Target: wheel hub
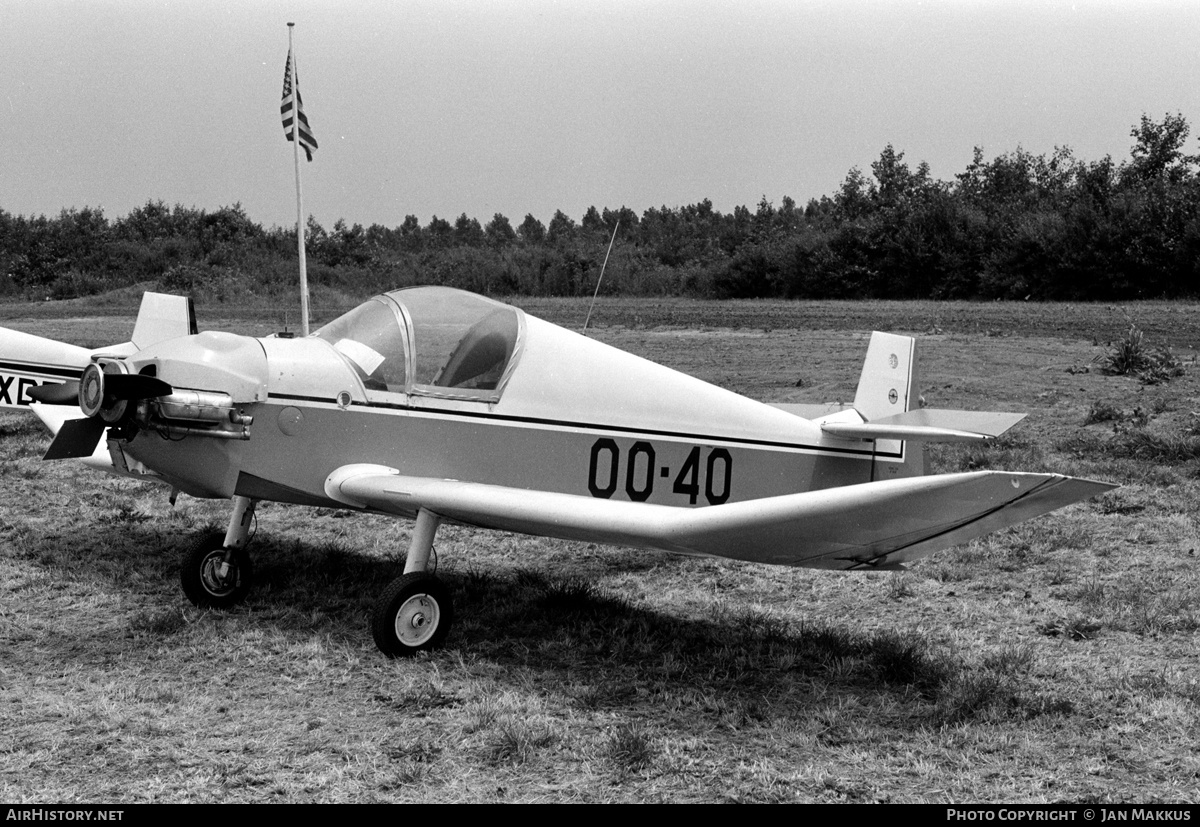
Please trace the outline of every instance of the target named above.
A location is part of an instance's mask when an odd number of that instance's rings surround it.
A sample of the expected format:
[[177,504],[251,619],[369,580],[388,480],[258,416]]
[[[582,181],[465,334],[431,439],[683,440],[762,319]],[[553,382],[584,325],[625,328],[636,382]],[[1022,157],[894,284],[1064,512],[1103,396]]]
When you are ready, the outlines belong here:
[[440,612],[438,604],[429,594],[418,594],[411,597],[402,604],[396,614],[395,625],[396,635],[402,643],[408,646],[419,646],[429,640],[436,631]]
[[223,559],[223,550],[214,552],[203,564],[201,575],[204,586],[211,593],[219,596],[229,593],[237,586],[237,572],[236,568]]

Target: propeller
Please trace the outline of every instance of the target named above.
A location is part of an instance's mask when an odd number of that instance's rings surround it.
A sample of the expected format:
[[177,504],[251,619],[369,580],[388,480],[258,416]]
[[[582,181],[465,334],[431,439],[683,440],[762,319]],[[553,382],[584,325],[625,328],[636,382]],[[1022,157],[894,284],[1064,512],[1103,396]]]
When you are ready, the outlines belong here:
[[[102,405],[106,401],[134,401],[168,395],[173,392],[173,388],[167,383],[154,377],[137,374],[105,374],[97,372],[102,378],[94,384],[88,384],[91,405]],[[39,385],[25,391],[29,397],[40,403],[54,405],[81,405],[80,392],[81,384],[79,380],[69,380],[65,382]]]
[[174,390],[169,384],[155,377],[139,374],[106,373],[102,365],[93,362],[85,368],[79,381],[70,381],[57,385],[45,385],[30,389],[29,396],[42,403],[64,405],[77,404],[87,417],[83,419],[69,420],[62,425],[43,459],[77,458],[90,456],[109,425],[117,425],[123,421],[130,402],[170,395]]
[[88,457],[92,455],[107,427],[103,420],[91,416],[80,419],[68,420],[63,423],[42,460],[50,460]]
[[39,385],[28,390],[27,395],[34,400],[43,404],[58,405],[74,405],[78,403],[79,382],[75,380],[69,380],[63,383],[55,383]]
[[117,403],[147,399],[169,395],[174,391],[171,385],[155,377],[138,374],[105,373],[97,366],[89,365],[84,371],[78,396],[80,408],[90,415],[102,414]]

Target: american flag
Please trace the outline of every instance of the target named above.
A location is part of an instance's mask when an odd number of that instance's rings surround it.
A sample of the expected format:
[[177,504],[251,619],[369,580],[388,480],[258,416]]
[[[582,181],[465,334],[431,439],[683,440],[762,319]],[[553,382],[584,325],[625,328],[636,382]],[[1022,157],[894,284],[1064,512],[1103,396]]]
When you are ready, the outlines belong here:
[[[281,108],[282,123],[287,141],[294,141],[293,118],[292,55],[289,48],[285,69]],[[295,95],[295,108],[298,113],[300,142],[308,161],[312,161],[312,151],[317,149],[318,145],[313,135],[303,108],[302,100],[298,88],[298,78],[297,76]]]

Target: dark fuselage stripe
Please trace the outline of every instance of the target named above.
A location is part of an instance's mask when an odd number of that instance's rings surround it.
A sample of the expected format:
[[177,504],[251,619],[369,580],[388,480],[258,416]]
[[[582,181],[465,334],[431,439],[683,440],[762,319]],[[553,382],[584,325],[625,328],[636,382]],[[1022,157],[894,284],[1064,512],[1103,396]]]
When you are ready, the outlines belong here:
[[0,361],[0,371],[4,371],[76,379],[81,376],[82,370],[55,366],[27,363]]
[[331,404],[337,404],[336,398],[329,398],[288,394],[270,393],[268,398],[278,400],[298,401],[313,402]]

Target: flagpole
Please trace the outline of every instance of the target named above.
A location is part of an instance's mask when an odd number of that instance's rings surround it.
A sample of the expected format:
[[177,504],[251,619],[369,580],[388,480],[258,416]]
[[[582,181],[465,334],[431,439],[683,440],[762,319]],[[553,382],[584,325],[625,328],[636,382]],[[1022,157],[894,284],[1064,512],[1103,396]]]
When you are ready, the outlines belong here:
[[302,197],[301,167],[299,159],[300,143],[300,123],[299,94],[296,78],[296,68],[297,62],[293,44],[293,22],[288,22],[289,52],[291,59],[289,69],[293,101],[292,105],[294,162],[297,199],[297,234],[301,303],[301,327],[303,336],[309,336],[309,299],[307,281],[305,239],[305,228]]

